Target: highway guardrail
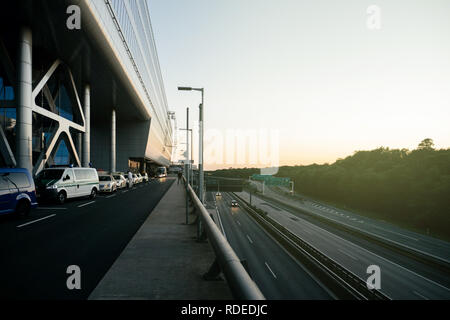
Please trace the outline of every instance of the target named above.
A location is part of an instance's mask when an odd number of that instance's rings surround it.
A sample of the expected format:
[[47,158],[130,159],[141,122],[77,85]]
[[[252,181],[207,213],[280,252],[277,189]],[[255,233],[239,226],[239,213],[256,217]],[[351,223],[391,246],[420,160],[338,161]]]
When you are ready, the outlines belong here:
[[209,213],[200,200],[190,185],[188,185],[188,192],[194,205],[198,211],[209,241],[216,255],[216,258],[221,270],[225,276],[232,293],[235,298],[241,300],[265,300],[265,298],[256,284],[251,278],[245,269],[240,260],[211,217]]
[[377,290],[372,290],[368,289],[366,282],[350,271],[345,268],[329,257],[323,254],[317,249],[268,216],[260,214],[249,205],[244,199],[233,193],[233,195],[250,215],[284,247],[287,251],[293,255],[307,267],[314,270],[315,276],[330,287],[337,285],[342,289],[337,292],[340,298],[346,299],[371,300],[390,300],[390,298]]
[[355,235],[369,240],[405,256],[412,258],[417,261],[421,262],[448,273],[450,272],[450,263],[443,259],[434,255],[416,249],[372,233],[346,224],[331,220],[331,219],[312,213],[304,209],[291,205],[270,197],[258,194],[258,197],[266,201],[273,202],[280,206],[299,213],[305,214],[317,220]]

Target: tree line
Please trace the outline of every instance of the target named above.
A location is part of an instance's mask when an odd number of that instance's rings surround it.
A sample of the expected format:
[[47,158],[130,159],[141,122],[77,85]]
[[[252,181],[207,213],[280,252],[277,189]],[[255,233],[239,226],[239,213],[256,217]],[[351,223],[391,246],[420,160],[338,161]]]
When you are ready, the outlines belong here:
[[[424,232],[450,239],[450,149],[435,150],[432,139],[424,139],[415,150],[380,148],[369,151],[357,151],[352,155],[331,164],[299,166],[281,166],[277,176],[284,177],[290,177],[295,183],[296,192],[343,207],[356,210],[362,214],[411,228]],[[212,175],[227,177],[238,177],[244,179],[255,173],[259,173],[259,169],[238,169],[218,170]]]

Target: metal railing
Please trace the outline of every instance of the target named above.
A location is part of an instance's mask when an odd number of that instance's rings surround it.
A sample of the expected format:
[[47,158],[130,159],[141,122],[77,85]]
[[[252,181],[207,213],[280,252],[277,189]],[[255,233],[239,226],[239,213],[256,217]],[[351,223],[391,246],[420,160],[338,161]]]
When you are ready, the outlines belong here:
[[249,275],[234,251],[223,235],[198,197],[190,185],[188,183],[188,192],[194,205],[198,211],[199,219],[201,219],[203,227],[206,232],[209,241],[216,255],[216,260],[225,276],[232,293],[236,299],[245,300],[265,300],[264,296]]

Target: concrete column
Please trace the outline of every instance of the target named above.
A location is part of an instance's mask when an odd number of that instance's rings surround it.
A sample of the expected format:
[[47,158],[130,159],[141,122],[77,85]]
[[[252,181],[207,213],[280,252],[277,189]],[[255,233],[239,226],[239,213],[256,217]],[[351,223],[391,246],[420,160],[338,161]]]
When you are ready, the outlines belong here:
[[110,160],[111,168],[111,172],[116,172],[116,113],[115,109],[112,110],[111,121],[111,162]]
[[85,123],[85,127],[86,131],[83,136],[83,143],[82,150],[83,154],[82,159],[82,166],[85,167],[89,167],[90,159],[90,86],[86,84],[84,92],[84,109]]
[[76,138],[76,146],[77,152],[81,162],[81,166],[82,164],[82,148],[83,134],[81,133],[77,133]]
[[21,30],[20,37],[18,62],[17,93],[18,91],[17,102],[16,137],[16,156],[18,167],[25,168],[32,172],[33,167],[32,162],[32,31],[28,28],[24,28]]

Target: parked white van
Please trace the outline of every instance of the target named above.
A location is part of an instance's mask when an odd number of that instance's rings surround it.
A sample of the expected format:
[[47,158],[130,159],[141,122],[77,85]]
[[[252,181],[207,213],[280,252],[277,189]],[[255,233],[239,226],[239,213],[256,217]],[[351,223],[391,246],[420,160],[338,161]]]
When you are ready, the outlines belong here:
[[99,191],[99,178],[96,169],[90,168],[52,168],[43,170],[36,176],[35,181],[38,199],[52,199],[62,204],[69,198],[73,198],[89,196],[90,198],[94,199]]

